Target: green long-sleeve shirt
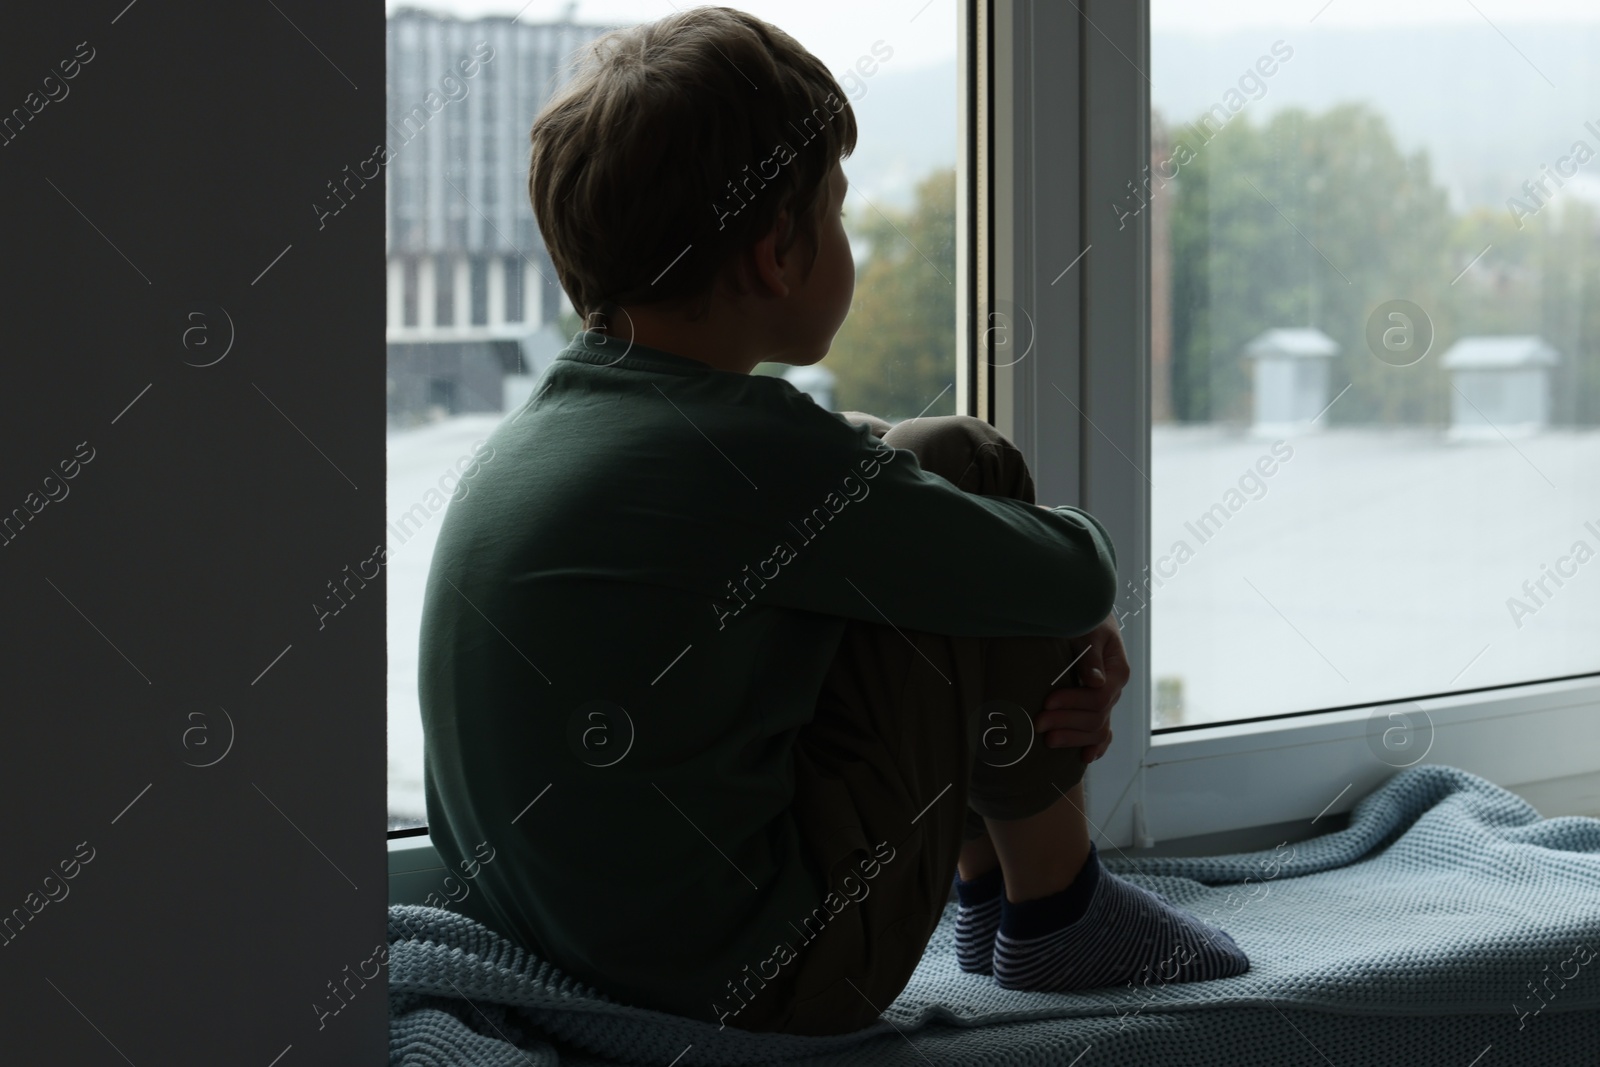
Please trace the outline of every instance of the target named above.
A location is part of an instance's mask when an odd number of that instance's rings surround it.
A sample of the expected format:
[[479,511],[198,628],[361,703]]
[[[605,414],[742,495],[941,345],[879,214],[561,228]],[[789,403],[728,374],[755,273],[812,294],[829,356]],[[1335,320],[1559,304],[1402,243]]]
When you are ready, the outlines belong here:
[[530,402],[492,431],[492,456],[450,501],[431,564],[421,622],[419,692],[425,736],[425,793],[430,836],[455,881],[456,908],[622,1001],[710,1021],[744,966],[758,964],[829,889],[804,857],[790,809],[795,734],[807,724],[848,618],[963,636],[1068,635],[1088,631],[1109,613],[1116,587],[1114,554],[1104,529],[1084,512],[966,493],[776,377],[722,372],[692,359],[589,334],[567,347],[539,379]]

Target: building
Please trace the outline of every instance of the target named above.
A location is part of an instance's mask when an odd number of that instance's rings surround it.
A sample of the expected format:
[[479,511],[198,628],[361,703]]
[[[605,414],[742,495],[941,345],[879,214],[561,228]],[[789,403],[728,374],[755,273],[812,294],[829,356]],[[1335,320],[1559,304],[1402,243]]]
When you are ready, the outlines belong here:
[[388,18],[387,46],[388,156],[386,182],[388,413],[394,423],[403,424],[441,415],[505,410],[504,376],[530,373],[566,303],[539,235],[527,193],[528,132],[539,109],[565,79],[564,63],[579,47],[612,27],[573,24],[569,5],[566,21],[533,25],[502,16],[466,20],[412,8],[399,9]]
[[1550,411],[1550,371],[1560,360],[1559,353],[1538,336],[1473,336],[1460,339],[1441,357],[1441,366],[1451,374],[1452,417],[1447,436],[1455,441],[1532,434],[1548,426]]
[[1246,346],[1242,355],[1253,362],[1254,434],[1268,437],[1279,437],[1307,432],[1330,401],[1328,386],[1331,360],[1340,350],[1340,346],[1323,332],[1314,328],[1281,328],[1266,330]]

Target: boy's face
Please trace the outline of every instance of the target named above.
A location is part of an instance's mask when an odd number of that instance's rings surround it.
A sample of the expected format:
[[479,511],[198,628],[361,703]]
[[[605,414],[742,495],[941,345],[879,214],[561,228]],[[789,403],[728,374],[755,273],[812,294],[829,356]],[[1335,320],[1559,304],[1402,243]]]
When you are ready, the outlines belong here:
[[[793,342],[782,361],[794,365],[809,365],[818,362],[827,354],[833,338],[842,324],[851,306],[855,276],[853,257],[842,221],[842,211],[848,183],[841,166],[836,162],[828,177],[825,197],[817,227],[817,254],[808,276],[794,287]],[[795,254],[805,254],[802,241],[790,251]]]

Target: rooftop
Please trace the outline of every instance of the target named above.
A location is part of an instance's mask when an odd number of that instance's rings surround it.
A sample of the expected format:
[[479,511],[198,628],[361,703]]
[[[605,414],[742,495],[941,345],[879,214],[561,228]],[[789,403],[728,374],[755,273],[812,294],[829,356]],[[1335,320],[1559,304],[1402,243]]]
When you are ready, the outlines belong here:
[[1330,337],[1316,328],[1277,328],[1267,330],[1246,345],[1244,352],[1250,358],[1272,357],[1313,357],[1332,356],[1340,350],[1340,346]]
[[1468,336],[1460,339],[1445,352],[1441,359],[1441,366],[1451,369],[1481,369],[1555,365],[1559,360],[1559,353],[1538,336]]

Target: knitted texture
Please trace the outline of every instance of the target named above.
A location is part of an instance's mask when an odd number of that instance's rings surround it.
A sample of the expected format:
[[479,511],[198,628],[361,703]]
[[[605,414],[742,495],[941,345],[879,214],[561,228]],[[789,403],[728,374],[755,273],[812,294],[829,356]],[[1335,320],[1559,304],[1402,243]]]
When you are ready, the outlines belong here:
[[1600,1033],[1600,819],[1543,818],[1522,799],[1470,773],[1440,765],[1402,770],[1357,804],[1346,829],[1272,850],[1213,857],[1127,859],[1108,847],[1105,868],[1225,929],[1252,960],[1248,973],[1220,980],[1056,993],[1009,991],[958,968],[953,935],[956,905],[951,902],[908,986],[875,1024],[855,1033],[826,1037],[751,1033],[694,1019],[618,1004],[471,920],[441,909],[402,904],[389,907],[390,1064],[398,1067],[471,1064],[477,1067],[616,1067],[620,1065],[907,1065],[1063,1065],[1086,1053],[1083,1065],[1171,1063],[1270,1067],[1290,1063],[1466,1065],[1492,1047],[1482,1064],[1593,1065]]

